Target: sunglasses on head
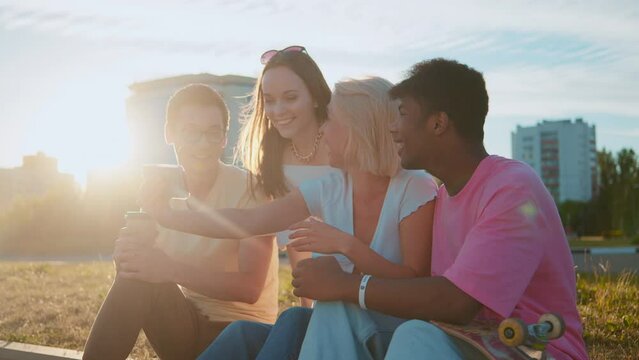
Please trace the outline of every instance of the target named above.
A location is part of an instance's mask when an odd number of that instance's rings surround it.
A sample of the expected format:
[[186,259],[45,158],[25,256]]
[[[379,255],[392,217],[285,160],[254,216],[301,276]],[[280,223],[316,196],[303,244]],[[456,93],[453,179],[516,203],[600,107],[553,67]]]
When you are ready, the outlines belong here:
[[260,60],[263,65],[265,65],[276,55],[280,53],[287,52],[302,52],[306,53],[306,51],[305,47],[301,46],[290,46],[280,50],[269,50],[263,53],[261,56]]

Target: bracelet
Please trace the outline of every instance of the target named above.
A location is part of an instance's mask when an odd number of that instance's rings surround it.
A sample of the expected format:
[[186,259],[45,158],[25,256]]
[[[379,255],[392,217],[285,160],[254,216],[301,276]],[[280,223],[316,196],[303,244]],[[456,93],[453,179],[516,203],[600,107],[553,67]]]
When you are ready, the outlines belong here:
[[367,286],[367,284],[371,277],[371,275],[364,275],[361,280],[359,288],[359,295],[358,297],[360,309],[367,310],[367,308],[365,302],[365,294]]

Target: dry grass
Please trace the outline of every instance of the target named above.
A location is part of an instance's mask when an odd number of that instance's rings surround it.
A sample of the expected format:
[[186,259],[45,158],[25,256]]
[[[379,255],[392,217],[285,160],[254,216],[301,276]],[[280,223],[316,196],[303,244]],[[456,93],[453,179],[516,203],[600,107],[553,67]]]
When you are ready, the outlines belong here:
[[[0,264],[0,330],[0,340],[51,346],[78,350],[82,349],[96,314],[113,281],[114,273],[112,264],[107,262],[83,263],[32,263],[9,262]],[[282,284],[280,288],[280,311],[296,304],[296,299],[291,292],[290,281],[291,277],[290,272],[282,268],[279,273]],[[136,359],[152,359],[155,354],[142,331],[131,356]]]
[[[4,340],[82,350],[90,328],[101,303],[108,291],[113,278],[112,264],[107,263],[58,264],[42,263],[9,263],[0,263],[0,304],[0,339]],[[131,357],[145,359],[152,358],[153,351],[142,333]]]
[[[9,263],[0,263],[0,339],[81,350],[95,315],[113,280],[114,273],[111,263],[78,263],[74,264],[32,263]],[[579,308],[585,322],[585,337],[592,359],[635,359],[639,351],[639,281],[636,275],[628,273],[617,276],[601,273],[593,275],[580,275],[578,280]],[[281,286],[279,297],[281,311],[293,305],[296,301],[291,292],[289,268],[281,268],[280,273]],[[154,353],[142,333],[131,356],[137,359],[151,359]]]
[[584,337],[589,348],[589,352],[592,359],[639,359],[639,279],[636,274],[627,272],[614,276],[604,271],[592,274],[580,274],[577,282],[578,296],[578,307],[584,323],[585,330]]

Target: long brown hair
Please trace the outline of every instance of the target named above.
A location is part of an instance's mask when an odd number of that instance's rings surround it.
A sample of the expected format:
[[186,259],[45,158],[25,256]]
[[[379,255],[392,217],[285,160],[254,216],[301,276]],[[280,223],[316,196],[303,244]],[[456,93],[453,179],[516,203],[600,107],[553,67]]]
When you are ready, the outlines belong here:
[[290,144],[290,140],[282,137],[266,116],[264,109],[264,101],[262,89],[262,79],[267,70],[284,65],[302,79],[316,105],[315,114],[320,124],[327,120],[327,107],[331,97],[331,91],[319,68],[312,58],[304,52],[280,52],[269,60],[258,79],[250,102],[245,108],[243,114],[243,124],[235,154],[236,161],[240,160],[245,168],[249,170],[253,175],[250,180],[251,190],[258,188],[269,197],[280,197],[286,194],[289,190],[286,183],[283,171],[283,156],[285,148]]

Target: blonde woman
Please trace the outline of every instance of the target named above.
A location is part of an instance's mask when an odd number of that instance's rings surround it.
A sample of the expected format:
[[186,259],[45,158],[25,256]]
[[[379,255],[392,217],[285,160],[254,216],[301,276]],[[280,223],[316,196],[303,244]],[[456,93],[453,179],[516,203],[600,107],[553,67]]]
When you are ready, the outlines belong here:
[[[399,117],[396,103],[389,98],[388,91],[393,85],[383,78],[373,77],[359,80],[348,80],[337,83],[329,107],[329,118],[323,128],[330,166],[340,169],[338,173],[302,183],[299,187],[283,197],[253,209],[202,209],[198,211],[174,211],[169,208],[164,183],[147,183],[141,194],[142,206],[157,218],[163,226],[207,236],[226,238],[242,238],[250,234],[267,234],[289,228],[294,230],[289,246],[299,250],[335,256],[345,271],[387,278],[404,278],[428,276],[430,272],[430,257],[433,213],[436,185],[432,177],[422,171],[408,171],[400,168],[400,160],[389,130],[390,125]],[[251,323],[242,322],[232,327],[202,355],[204,359],[219,353],[220,349],[233,358],[253,358],[256,353],[247,353],[247,349],[260,349],[259,345],[245,343],[254,341],[280,344],[266,350],[270,356],[289,356],[299,351],[299,345],[269,340],[273,333],[250,340],[251,329],[243,329]],[[349,332],[352,339],[355,330],[348,327],[349,318],[343,316],[347,308],[319,310],[324,307],[319,302],[313,312],[325,311],[333,318],[339,318],[345,322],[338,333]],[[400,319],[377,319],[364,317],[364,321],[376,324],[395,326],[401,323]],[[323,344],[325,334],[317,331],[317,340]]]

